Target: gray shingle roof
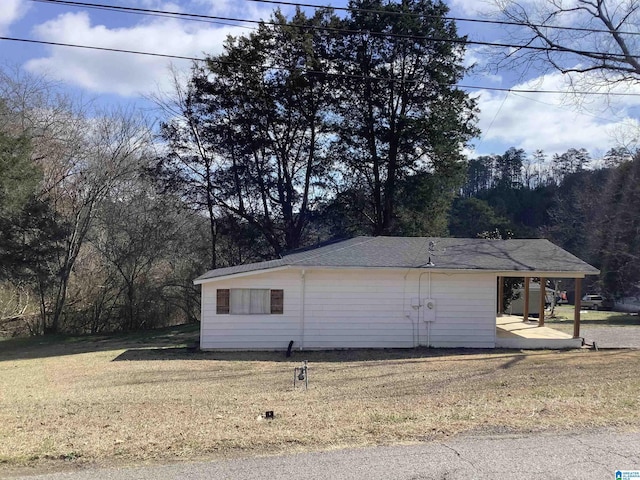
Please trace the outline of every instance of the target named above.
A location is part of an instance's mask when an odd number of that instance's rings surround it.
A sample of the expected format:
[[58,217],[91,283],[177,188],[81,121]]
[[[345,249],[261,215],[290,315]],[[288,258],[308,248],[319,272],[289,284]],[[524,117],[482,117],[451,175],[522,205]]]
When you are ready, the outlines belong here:
[[356,237],[351,239],[312,249],[291,253],[279,259],[212,270],[197,278],[196,282],[240,273],[258,271],[287,266],[314,267],[389,268],[428,268],[440,270],[472,270],[510,272],[530,272],[565,273],[569,276],[600,273],[597,269],[545,239],[524,239],[502,240],[420,237]]

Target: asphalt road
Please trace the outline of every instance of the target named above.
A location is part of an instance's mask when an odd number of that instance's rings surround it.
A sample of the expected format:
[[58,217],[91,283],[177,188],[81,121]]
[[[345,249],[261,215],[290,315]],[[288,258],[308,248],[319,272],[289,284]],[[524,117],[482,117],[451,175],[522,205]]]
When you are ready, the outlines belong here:
[[621,433],[609,430],[592,433],[577,433],[548,435],[460,437],[443,442],[430,442],[418,445],[383,447],[261,458],[252,458],[213,462],[81,471],[19,478],[26,480],[146,480],[169,479],[193,480],[228,479],[257,480],[289,480],[294,479],[317,480],[387,480],[463,480],[529,479],[540,480],[563,479],[598,480],[615,479],[615,470],[640,470],[640,433]]

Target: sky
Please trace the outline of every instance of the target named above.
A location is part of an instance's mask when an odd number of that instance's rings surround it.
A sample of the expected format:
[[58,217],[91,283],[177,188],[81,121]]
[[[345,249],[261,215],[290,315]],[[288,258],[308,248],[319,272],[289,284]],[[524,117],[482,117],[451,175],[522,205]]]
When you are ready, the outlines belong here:
[[[567,79],[555,71],[521,71],[515,68],[488,69],[487,47],[469,46],[464,64],[475,65],[460,84],[477,87],[467,90],[478,99],[480,136],[472,140],[468,156],[502,153],[511,147],[522,148],[529,154],[541,149],[549,156],[574,148],[585,148],[595,157],[603,155],[608,149],[621,144],[640,145],[640,85],[621,86],[618,91],[637,92],[638,96],[615,97],[603,96],[576,97],[571,95],[496,91],[487,88],[567,91]],[[128,14],[28,0],[0,0],[0,36],[194,57],[221,52],[223,41],[228,34],[239,35],[252,31],[250,24],[242,27],[221,23],[180,20],[173,18]],[[192,62],[185,60],[172,60],[165,58],[0,40],[0,64],[23,69],[32,74],[43,75],[60,82],[71,94],[93,99],[104,104],[149,105],[148,96],[171,88],[170,67],[187,73]],[[93,0],[94,3],[258,20],[268,18],[275,5],[246,0],[185,0],[172,2],[157,0]],[[504,27],[458,21],[458,31],[473,40],[489,42],[514,42]],[[451,16],[465,18],[486,18],[494,10],[489,0],[447,0]],[[305,0],[307,4],[345,6],[346,0]],[[293,11],[283,7],[285,13]]]

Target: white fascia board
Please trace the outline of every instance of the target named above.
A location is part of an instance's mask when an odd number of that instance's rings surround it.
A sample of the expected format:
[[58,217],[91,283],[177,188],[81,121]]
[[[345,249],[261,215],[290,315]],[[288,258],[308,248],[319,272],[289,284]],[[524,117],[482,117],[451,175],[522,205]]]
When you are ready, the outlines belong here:
[[304,269],[308,271],[313,270],[364,270],[387,271],[418,272],[429,272],[441,274],[495,274],[496,276],[513,277],[534,277],[557,278],[583,278],[587,275],[595,275],[595,273],[577,272],[541,271],[503,271],[475,269],[446,269],[434,267],[379,267],[345,266],[336,267],[326,266],[310,266],[292,265],[290,268]]
[[259,274],[268,273],[289,269],[306,270],[364,270],[387,271],[428,272],[443,274],[494,274],[497,276],[522,278],[523,277],[566,278],[583,278],[587,275],[596,275],[596,273],[578,272],[540,271],[517,271],[513,270],[505,271],[473,269],[446,269],[434,267],[375,267],[353,266],[322,266],[300,265],[294,264],[233,274],[198,280],[193,280],[195,285],[250,276]]
[[518,278],[527,277],[559,278],[563,279],[568,278],[584,278],[588,275],[597,275],[600,273],[582,272],[569,272],[547,271],[495,271],[497,276]]
[[198,285],[206,283],[215,282],[223,280],[227,280],[260,274],[269,273],[284,270],[291,267],[285,265],[285,266],[274,267],[270,268],[255,270],[220,276],[211,278],[199,279],[194,280],[194,285]]

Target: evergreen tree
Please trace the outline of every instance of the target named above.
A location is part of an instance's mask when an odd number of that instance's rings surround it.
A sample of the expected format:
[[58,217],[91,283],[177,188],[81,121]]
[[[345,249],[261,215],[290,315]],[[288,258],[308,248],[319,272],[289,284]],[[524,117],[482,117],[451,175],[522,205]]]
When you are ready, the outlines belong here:
[[[413,172],[428,172],[436,176],[454,180],[459,186],[463,179],[461,147],[476,133],[474,126],[475,101],[454,85],[463,77],[464,38],[458,35],[453,21],[447,18],[448,7],[440,1],[422,0],[404,0],[400,2],[385,2],[381,0],[352,0],[348,5],[353,9],[350,17],[345,20],[344,27],[359,34],[342,36],[336,43],[334,51],[336,71],[345,76],[336,81],[334,126],[339,138],[335,146],[336,158],[341,158],[348,189],[363,192],[366,203],[359,214],[369,222],[370,232],[375,235],[395,232],[398,224],[397,206],[400,181]],[[443,39],[434,43],[429,37]]]
[[45,274],[44,260],[56,253],[55,242],[62,232],[54,220],[53,215],[47,203],[37,198],[37,193],[42,174],[30,158],[30,142],[24,137],[13,138],[0,130],[0,280],[18,280],[24,277],[41,276]]

